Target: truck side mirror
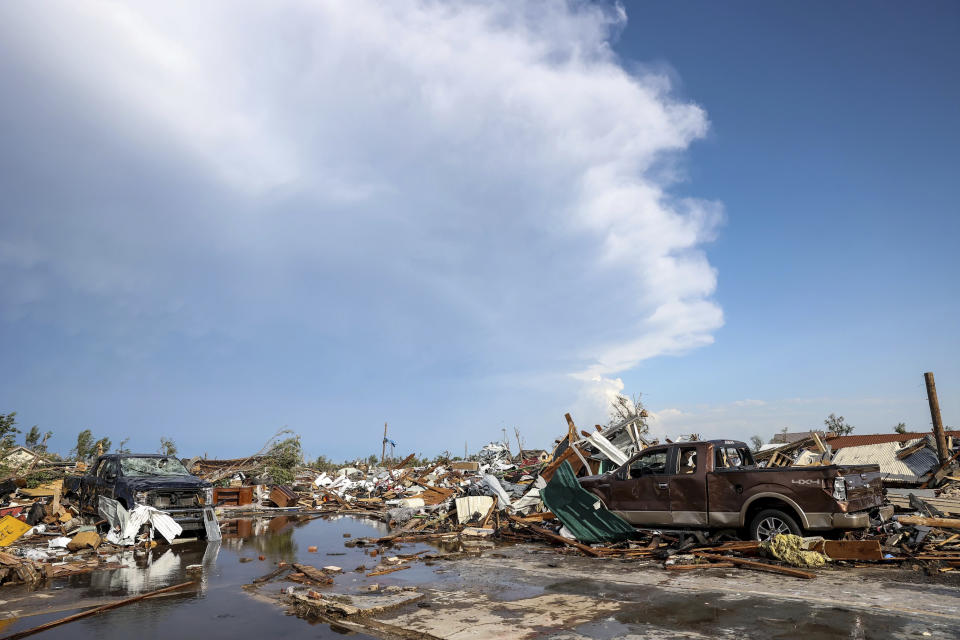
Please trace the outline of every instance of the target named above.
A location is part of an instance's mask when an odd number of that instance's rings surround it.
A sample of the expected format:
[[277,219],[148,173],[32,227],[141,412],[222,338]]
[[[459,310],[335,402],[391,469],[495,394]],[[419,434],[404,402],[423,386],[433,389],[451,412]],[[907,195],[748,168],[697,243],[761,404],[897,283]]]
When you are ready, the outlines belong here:
[[104,475],[104,480],[113,482],[112,481],[116,480],[117,474],[114,472],[109,472]]

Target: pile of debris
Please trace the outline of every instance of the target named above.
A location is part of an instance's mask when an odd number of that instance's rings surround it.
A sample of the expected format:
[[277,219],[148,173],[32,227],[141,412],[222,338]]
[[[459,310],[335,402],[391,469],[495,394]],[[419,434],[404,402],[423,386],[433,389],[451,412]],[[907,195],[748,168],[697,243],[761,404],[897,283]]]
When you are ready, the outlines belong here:
[[[550,453],[540,451],[512,453],[506,443],[487,443],[469,460],[439,459],[428,465],[413,466],[413,454],[394,464],[377,467],[358,462],[333,472],[297,467],[289,484],[264,483],[266,458],[261,454],[234,460],[191,459],[186,465],[192,472],[218,485],[211,491],[218,519],[255,515],[353,515],[378,519],[389,524],[391,533],[375,539],[353,539],[348,544],[372,546],[381,562],[369,575],[397,572],[430,555],[389,553],[389,548],[402,543],[454,540],[473,554],[499,542],[536,542],[557,545],[564,551],[593,557],[650,560],[671,571],[736,566],[811,578],[811,568],[840,563],[918,564],[934,572],[960,569],[960,519],[950,517],[960,514],[960,477],[951,475],[960,451],[943,464],[935,454],[931,468],[918,478],[930,488],[890,487],[888,497],[900,516],[873,518],[869,526],[838,541],[790,536],[764,544],[736,540],[733,530],[707,533],[701,530],[638,530],[607,509],[579,483],[578,477],[600,474],[623,465],[633,454],[658,443],[646,439],[638,416],[611,427],[580,431],[567,413],[567,430]],[[63,499],[63,480],[30,489],[10,479],[0,485],[0,547],[16,546],[0,557],[0,581],[30,582],[111,565],[121,547],[155,545],[154,532],[169,543],[180,533],[179,526],[158,509],[139,504],[128,512],[118,503],[101,495],[94,520]],[[800,466],[845,462],[864,463],[846,451],[877,445],[848,443],[813,434],[756,455],[767,466]],[[885,441],[891,459],[908,464],[923,457],[934,445],[929,437]],[[328,572],[293,566],[288,573],[307,585],[327,585]],[[682,440],[698,441],[695,435]]]

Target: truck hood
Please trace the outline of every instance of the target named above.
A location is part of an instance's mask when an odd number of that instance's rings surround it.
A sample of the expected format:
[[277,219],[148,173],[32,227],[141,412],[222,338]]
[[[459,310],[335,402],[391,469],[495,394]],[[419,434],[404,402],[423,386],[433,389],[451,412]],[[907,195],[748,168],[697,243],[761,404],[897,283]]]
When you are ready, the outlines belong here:
[[185,490],[194,489],[199,490],[204,488],[211,487],[211,483],[194,476],[185,475],[181,476],[159,476],[137,477],[125,477],[124,481],[133,491],[166,490]]

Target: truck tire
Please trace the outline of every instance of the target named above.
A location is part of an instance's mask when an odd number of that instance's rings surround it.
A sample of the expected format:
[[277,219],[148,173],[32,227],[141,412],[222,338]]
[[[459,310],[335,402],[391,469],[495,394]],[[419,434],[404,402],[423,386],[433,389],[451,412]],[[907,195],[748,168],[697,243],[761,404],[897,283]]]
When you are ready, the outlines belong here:
[[761,541],[767,540],[778,534],[786,534],[801,535],[801,530],[794,517],[779,509],[765,509],[757,514],[752,520],[749,526],[749,539]]

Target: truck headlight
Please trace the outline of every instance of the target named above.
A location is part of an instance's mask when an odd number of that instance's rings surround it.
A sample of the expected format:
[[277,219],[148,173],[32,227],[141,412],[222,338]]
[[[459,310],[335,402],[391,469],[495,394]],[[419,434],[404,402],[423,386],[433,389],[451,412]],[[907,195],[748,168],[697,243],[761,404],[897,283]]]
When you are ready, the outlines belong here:
[[149,492],[145,491],[137,492],[134,495],[135,502],[138,504],[142,504],[149,505],[148,499],[149,497]]
[[213,488],[205,488],[201,495],[201,505],[213,505]]
[[845,481],[843,477],[834,477],[833,495],[834,499],[838,501],[845,501],[847,497],[846,492],[846,486]]

